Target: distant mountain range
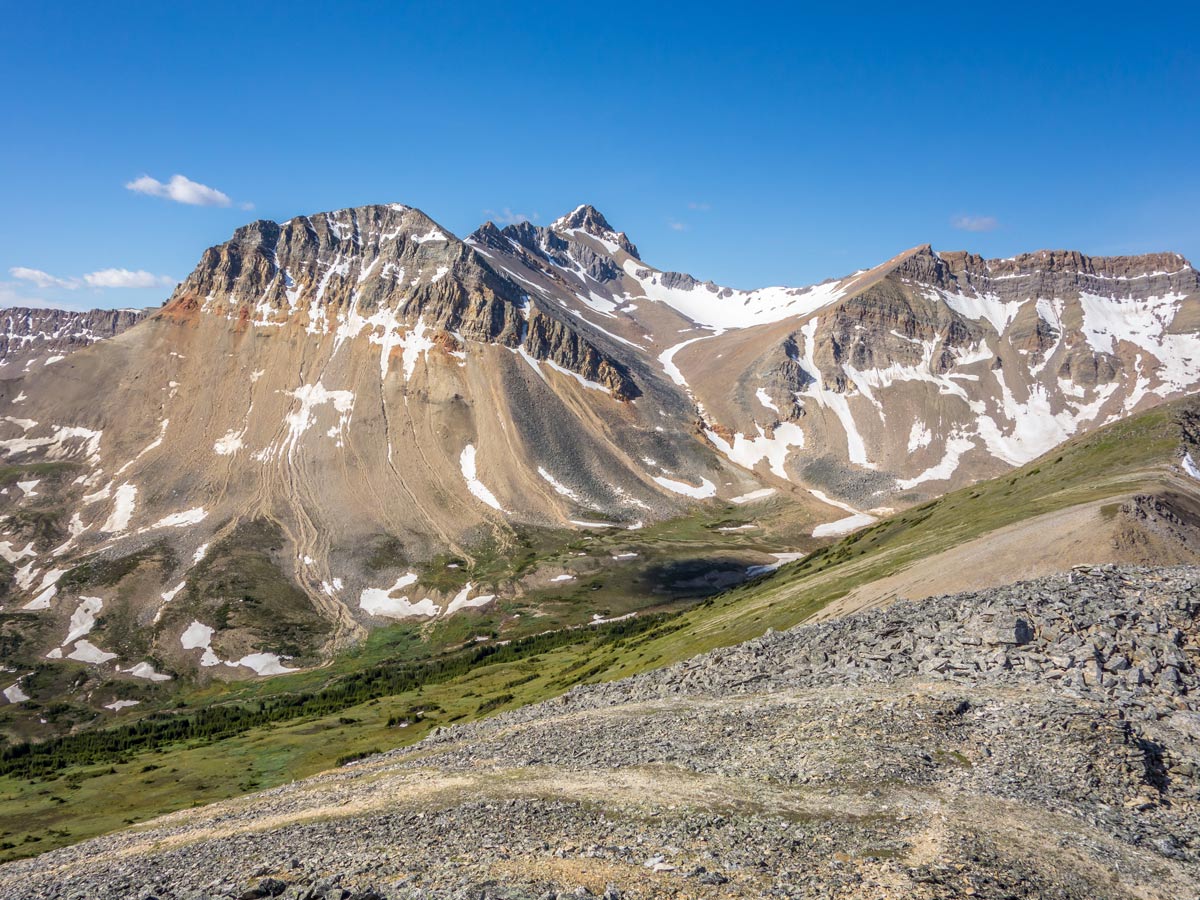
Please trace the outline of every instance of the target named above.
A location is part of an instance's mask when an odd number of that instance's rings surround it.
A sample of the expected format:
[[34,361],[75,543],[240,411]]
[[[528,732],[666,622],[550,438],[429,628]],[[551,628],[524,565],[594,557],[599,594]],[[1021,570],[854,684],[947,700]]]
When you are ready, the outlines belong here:
[[0,309],[0,378],[11,378],[28,373],[37,365],[54,364],[73,351],[120,333],[143,319],[147,313],[141,310],[94,310],[83,312],[52,309],[13,307]]
[[1200,379],[1200,274],[1178,254],[1099,258],[1046,250],[999,261],[919,246],[873,268],[815,286],[739,291],[656,269],[592,207],[582,206],[548,226],[487,224],[462,241],[419,211],[393,203],[249,224],[204,254],[194,271],[153,315],[10,310],[0,366],[0,453],[11,474],[0,495],[6,608],[38,614],[21,640],[40,657],[116,667],[135,679],[188,670],[236,675],[270,674],[315,660],[389,620],[431,620],[521,594],[518,582],[491,588],[434,575],[486,546],[508,553],[518,534],[644,528],[704,505],[788,504],[811,540],[845,534],[884,515],[1032,460],[1071,436],[1195,389]]

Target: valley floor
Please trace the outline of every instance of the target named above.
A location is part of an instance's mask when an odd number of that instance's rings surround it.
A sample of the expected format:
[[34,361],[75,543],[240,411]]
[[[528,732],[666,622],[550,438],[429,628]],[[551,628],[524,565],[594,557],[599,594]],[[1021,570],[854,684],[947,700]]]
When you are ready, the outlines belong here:
[[143,826],[0,867],[0,898],[287,898],[784,897],[1177,898],[1200,894],[1200,568],[1117,568],[1105,566],[984,591],[892,606],[774,633],[625,680],[576,688],[561,698],[432,734],[421,743],[273,790],[163,817]]

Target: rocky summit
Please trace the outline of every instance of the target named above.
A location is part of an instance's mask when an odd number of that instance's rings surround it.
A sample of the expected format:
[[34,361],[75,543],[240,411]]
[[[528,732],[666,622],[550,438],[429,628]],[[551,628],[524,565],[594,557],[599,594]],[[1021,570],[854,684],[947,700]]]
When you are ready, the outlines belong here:
[[778,632],[623,681],[577,688],[559,699],[436,733],[412,748],[363,760],[304,782],[164,818],[150,825],[0,868],[0,896],[7,898],[355,898],[779,897],[1180,898],[1200,892],[1200,674],[1200,569],[1103,566],[987,591],[932,598]]

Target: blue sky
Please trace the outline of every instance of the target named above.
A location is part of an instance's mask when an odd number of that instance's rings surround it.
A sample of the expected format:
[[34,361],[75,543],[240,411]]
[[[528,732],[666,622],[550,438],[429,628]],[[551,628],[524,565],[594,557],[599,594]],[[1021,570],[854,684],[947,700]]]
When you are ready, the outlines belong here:
[[738,287],[809,283],[871,265],[920,242],[997,256],[1057,246],[1103,255],[1169,249],[1200,258],[1200,16],[1188,5],[996,5],[845,6],[817,12],[792,4],[549,4],[243,3],[4,4],[0,51],[5,137],[0,143],[0,306],[32,301],[76,307],[157,305],[191,269],[204,248],[224,240],[241,223],[367,203],[398,201],[418,206],[461,237],[485,220],[525,216],[543,225],[584,201],[595,205],[657,265]]

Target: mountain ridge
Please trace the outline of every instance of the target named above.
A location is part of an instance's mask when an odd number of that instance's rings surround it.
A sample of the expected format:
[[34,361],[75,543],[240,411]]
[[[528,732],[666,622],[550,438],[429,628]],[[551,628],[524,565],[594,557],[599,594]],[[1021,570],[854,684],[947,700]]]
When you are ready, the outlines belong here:
[[85,311],[47,308],[7,307],[0,309],[0,318],[4,323],[0,338],[0,379],[26,373],[36,365],[52,364],[75,350],[116,335],[138,323],[148,314],[148,310],[118,309],[96,309]]
[[[1029,461],[1069,438],[1197,387],[1200,280],[1180,257],[1164,254],[1108,261],[1049,250],[998,262],[919,245],[875,267],[812,286],[735,290],[656,269],[595,209],[584,204],[547,226],[486,224],[461,241],[420,210],[392,203],[248,224],[205,253],[163,307],[136,326],[29,374],[0,381],[0,454],[21,473],[49,463],[70,467],[28,490],[6,487],[0,543],[8,566],[6,599],[37,625],[37,659],[117,654],[122,664],[233,677],[312,664],[388,622],[432,623],[483,609],[511,628],[550,575],[478,576],[485,546],[509,552],[536,532],[567,544],[592,530],[638,531],[700,508],[779,511],[788,543],[759,543],[758,553],[805,553],[888,514]],[[68,623],[86,597],[105,603],[88,651]],[[100,560],[133,568],[110,586],[83,578]],[[118,630],[108,608],[118,604],[141,631]],[[232,606],[250,569],[256,604]],[[772,563],[742,557],[741,572]],[[261,543],[248,558],[246,535]]]

